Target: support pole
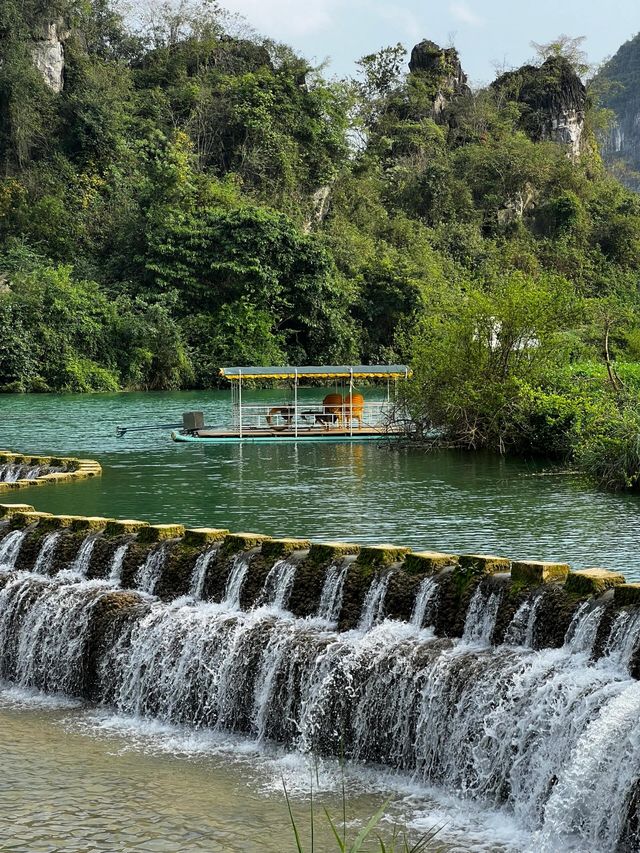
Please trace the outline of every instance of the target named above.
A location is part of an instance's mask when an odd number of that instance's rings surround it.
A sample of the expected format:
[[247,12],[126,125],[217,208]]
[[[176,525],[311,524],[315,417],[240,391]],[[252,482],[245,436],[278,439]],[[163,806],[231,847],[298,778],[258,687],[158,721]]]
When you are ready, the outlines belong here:
[[297,367],[295,371],[294,388],[294,423],[295,437],[298,438],[298,372]]
[[238,388],[239,412],[239,437],[242,438],[243,436],[243,431],[242,408],[242,372],[240,369],[239,373]]
[[349,415],[350,437],[354,436],[353,435],[353,367],[350,367],[349,390],[349,402],[348,409]]

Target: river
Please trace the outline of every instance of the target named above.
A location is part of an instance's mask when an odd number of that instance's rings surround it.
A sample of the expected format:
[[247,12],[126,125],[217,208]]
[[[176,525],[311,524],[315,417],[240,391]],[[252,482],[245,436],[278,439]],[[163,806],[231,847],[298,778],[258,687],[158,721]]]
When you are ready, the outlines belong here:
[[[222,425],[230,419],[230,396],[223,391],[102,395],[48,395],[0,396],[0,443],[8,449],[34,453],[78,454],[98,459],[104,467],[103,478],[59,487],[23,489],[18,497],[42,510],[61,513],[102,515],[209,526],[318,539],[339,539],[365,543],[389,542],[418,549],[497,554],[517,559],[565,560],[576,567],[598,566],[622,570],[630,580],[640,579],[640,551],[637,547],[640,497],[608,494],[589,487],[580,479],[541,462],[526,462],[482,454],[385,449],[370,444],[337,444],[179,445],[170,441],[168,431],[132,433],[116,439],[116,426],[179,421],[184,410],[204,409],[209,423]],[[248,392],[245,399],[258,402],[282,400],[277,392]]]
[[[640,579],[640,555],[637,550],[638,498],[600,493],[547,464],[454,453],[428,454],[418,449],[382,449],[372,445],[297,445],[193,446],[172,444],[166,432],[131,433],[117,440],[115,426],[179,420],[183,410],[204,409],[209,423],[224,423],[230,411],[226,393],[199,393],[0,397],[0,444],[9,449],[30,452],[77,454],[98,459],[105,469],[101,479],[23,490],[10,496],[47,511],[135,518],[366,543],[387,541],[416,548],[505,554],[513,558],[564,559],[576,566],[600,565],[623,570],[629,579]],[[294,848],[283,790],[284,781],[307,844],[311,788],[315,789],[316,851],[332,851],[323,807],[340,820],[344,778],[350,834],[391,796],[380,831],[388,839],[394,825],[405,826],[414,840],[432,826],[443,826],[442,850],[511,853],[534,849],[537,842],[520,827],[512,811],[492,809],[416,783],[408,776],[374,768],[310,759],[238,736],[223,736],[119,715],[105,709],[0,684],[0,753],[3,757],[0,790],[0,847],[4,850],[186,853],[217,851],[280,853]],[[277,395],[255,392],[256,400],[277,400]]]

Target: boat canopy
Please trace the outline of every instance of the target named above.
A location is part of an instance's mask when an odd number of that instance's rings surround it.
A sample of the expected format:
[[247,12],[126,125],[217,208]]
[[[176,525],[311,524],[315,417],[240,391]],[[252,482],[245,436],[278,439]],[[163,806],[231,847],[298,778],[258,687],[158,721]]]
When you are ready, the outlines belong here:
[[327,379],[342,378],[407,378],[412,375],[411,369],[405,365],[374,365],[328,366],[298,366],[234,367],[220,367],[220,375],[230,380],[237,380],[245,378],[280,379],[292,379],[303,377],[314,377]]

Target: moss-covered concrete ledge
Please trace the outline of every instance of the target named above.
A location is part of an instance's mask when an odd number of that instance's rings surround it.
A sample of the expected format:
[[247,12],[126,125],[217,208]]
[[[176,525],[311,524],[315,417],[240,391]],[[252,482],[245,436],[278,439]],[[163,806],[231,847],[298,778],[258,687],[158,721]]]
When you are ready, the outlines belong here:
[[102,475],[102,468],[98,461],[73,457],[41,456],[15,453],[10,451],[0,451],[0,495],[22,488],[57,483],[66,483]]
[[574,613],[586,599],[600,600],[611,613],[618,607],[640,606],[640,584],[627,584],[622,574],[598,568],[574,570],[566,563],[516,560],[494,555],[448,553],[435,550],[414,550],[393,544],[365,545],[336,541],[314,542],[299,538],[275,538],[252,532],[231,532],[226,529],[199,527],[190,529],[180,524],[155,524],[140,520],[39,513],[31,504],[0,503],[0,541],[13,530],[26,531],[14,569],[32,570],[45,537],[53,532],[59,534],[50,573],[55,574],[73,563],[87,537],[93,539],[87,577],[91,579],[109,579],[116,554],[125,552],[121,562],[120,586],[135,591],[142,566],[161,552],[162,567],[154,592],[163,602],[191,595],[195,569],[203,567],[199,590],[203,601],[222,602],[229,580],[240,559],[247,567],[239,604],[246,610],[261,604],[266,579],[279,561],[288,560],[297,566],[287,608],[298,618],[316,617],[326,580],[344,570],[341,610],[336,620],[339,631],[356,628],[373,579],[386,579],[385,616],[410,621],[421,585],[432,581],[437,584],[436,606],[430,616],[437,637],[461,637],[471,600],[480,586],[488,595],[499,592],[500,608],[491,640],[495,644],[502,642],[515,613],[525,601],[542,597],[533,638],[534,648],[561,646]]

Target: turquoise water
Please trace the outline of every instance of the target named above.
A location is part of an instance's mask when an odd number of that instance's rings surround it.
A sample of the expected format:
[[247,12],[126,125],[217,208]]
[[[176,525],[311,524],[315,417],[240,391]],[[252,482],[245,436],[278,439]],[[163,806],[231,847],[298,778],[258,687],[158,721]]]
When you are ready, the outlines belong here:
[[[93,481],[23,490],[10,498],[31,503],[41,510],[172,521],[318,539],[342,539],[364,543],[389,542],[421,549],[495,553],[511,557],[567,560],[576,567],[601,566],[623,570],[629,579],[640,579],[640,550],[637,545],[640,516],[640,499],[636,496],[606,494],[590,488],[579,479],[544,464],[507,460],[489,455],[383,448],[373,444],[339,444],[181,445],[171,442],[168,431],[133,433],[116,439],[116,426],[179,421],[184,410],[204,409],[209,425],[223,425],[230,420],[230,400],[227,391],[101,395],[0,396],[0,446],[25,452],[78,454],[98,459],[104,467],[103,477]],[[248,392],[246,402],[279,402],[284,398],[277,392]],[[303,399],[318,399],[323,389],[303,392]]]

